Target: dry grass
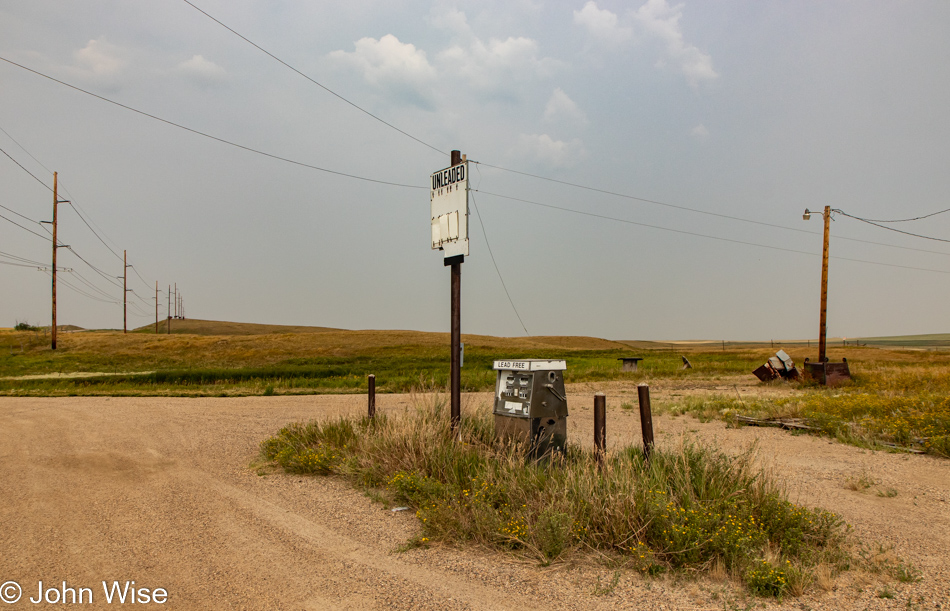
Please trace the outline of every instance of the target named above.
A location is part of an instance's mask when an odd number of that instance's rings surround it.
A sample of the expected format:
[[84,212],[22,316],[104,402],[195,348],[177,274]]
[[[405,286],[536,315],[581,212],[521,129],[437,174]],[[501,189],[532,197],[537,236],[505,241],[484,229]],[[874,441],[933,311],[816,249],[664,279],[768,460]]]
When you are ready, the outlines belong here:
[[820,561],[845,560],[840,546],[845,535],[843,523],[831,513],[794,506],[768,476],[754,468],[752,454],[732,458],[689,442],[672,451],[657,450],[646,463],[639,447],[627,447],[610,454],[598,469],[593,452],[570,445],[566,452],[539,461],[526,459],[523,447],[496,442],[489,410],[465,410],[459,432],[451,434],[443,397],[421,393],[415,408],[375,420],[348,418],[288,426],[262,444],[262,457],[293,473],[338,474],[374,491],[375,496],[415,509],[422,531],[413,544],[468,542],[510,550],[547,564],[577,557],[592,556],[653,575],[667,571],[684,574],[711,569],[745,582],[753,593],[777,597],[787,591],[803,592],[811,584],[810,568]]

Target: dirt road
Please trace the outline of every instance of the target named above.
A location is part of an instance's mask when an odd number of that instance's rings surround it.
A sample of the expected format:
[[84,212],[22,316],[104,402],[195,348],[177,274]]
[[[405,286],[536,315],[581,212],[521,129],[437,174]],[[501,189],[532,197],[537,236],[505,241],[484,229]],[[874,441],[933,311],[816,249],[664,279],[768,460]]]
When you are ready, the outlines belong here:
[[[228,399],[108,398],[0,399],[0,596],[14,596],[18,583],[22,597],[10,609],[72,607],[46,602],[71,598],[71,589],[84,595],[82,608],[122,607],[116,596],[109,604],[102,583],[134,581],[138,606],[185,609],[743,609],[750,601],[726,581],[645,578],[586,562],[543,569],[525,561],[485,550],[417,549],[402,553],[394,551],[416,531],[412,512],[392,513],[334,479],[259,474],[249,467],[260,441],[288,422],[365,409],[364,396],[319,396]],[[808,609],[950,608],[950,462],[926,457],[877,453],[773,430],[728,429],[722,424],[659,417],[656,421],[659,443],[675,443],[685,433],[713,441],[727,450],[738,450],[758,437],[761,456],[787,482],[793,500],[834,510],[846,518],[865,542],[895,544],[897,553],[922,571],[921,583],[876,582],[848,575],[803,598],[766,603],[769,608]],[[619,389],[613,388],[609,403],[608,435],[613,442],[632,438],[640,425],[634,410],[620,409]],[[585,440],[592,426],[586,389],[574,389],[569,436]],[[379,395],[379,410],[396,410],[409,404],[406,395]],[[875,485],[863,491],[848,490],[847,481],[864,476]]]

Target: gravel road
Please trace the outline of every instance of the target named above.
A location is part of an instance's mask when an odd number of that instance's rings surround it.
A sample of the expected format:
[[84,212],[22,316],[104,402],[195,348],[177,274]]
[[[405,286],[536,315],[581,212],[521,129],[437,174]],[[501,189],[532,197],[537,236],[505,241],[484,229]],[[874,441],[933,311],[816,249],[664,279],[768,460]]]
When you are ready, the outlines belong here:
[[[392,513],[335,479],[259,474],[249,467],[260,441],[289,422],[365,410],[365,397],[351,395],[222,399],[148,398],[0,398],[0,599],[22,592],[19,602],[0,606],[12,609],[72,607],[47,601],[72,598],[70,588],[85,595],[81,608],[122,608],[116,597],[109,604],[102,584],[133,582],[139,606],[182,609],[746,609],[750,603],[776,609],[950,609],[950,461],[920,456],[879,453],[770,429],[728,429],[721,423],[701,423],[689,417],[655,419],[659,444],[674,444],[685,434],[713,442],[728,451],[739,451],[757,438],[763,464],[787,484],[792,500],[833,510],[845,518],[865,543],[893,545],[895,554],[919,567],[923,580],[912,585],[852,572],[803,597],[778,602],[750,599],[726,580],[643,577],[582,560],[544,568],[518,558],[486,550],[434,547],[401,553],[394,551],[417,531],[412,512]],[[621,409],[620,403],[635,398],[635,387],[608,387],[608,438],[615,444],[640,434],[636,410]],[[592,427],[589,387],[570,388],[570,437],[587,441]],[[407,395],[378,395],[378,410],[399,410],[410,404]],[[876,484],[862,492],[849,489],[846,483],[862,476]],[[471,395],[465,400],[488,406],[487,395]]]

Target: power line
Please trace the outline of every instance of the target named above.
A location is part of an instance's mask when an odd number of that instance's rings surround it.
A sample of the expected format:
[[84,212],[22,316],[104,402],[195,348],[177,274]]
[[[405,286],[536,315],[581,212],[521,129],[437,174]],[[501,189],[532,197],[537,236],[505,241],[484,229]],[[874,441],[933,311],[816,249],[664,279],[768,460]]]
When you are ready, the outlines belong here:
[[49,173],[52,174],[53,172],[48,168],[40,161],[35,157],[21,144],[10,134],[4,129],[0,126],[0,132],[2,132],[22,150],[42,167]]
[[30,266],[45,266],[46,263],[33,260],[0,251],[0,256],[8,258],[19,262],[33,264]]
[[[950,240],[932,237],[905,231],[882,225],[877,222],[851,215],[840,210],[837,209],[833,212],[837,212],[845,216],[880,228],[910,236],[941,242],[950,243]],[[893,221],[897,223],[902,221]]]
[[492,251],[482,218],[475,202],[474,193],[472,193],[472,203],[481,227],[489,254],[510,304],[524,331],[526,336],[530,335],[511,297],[495,259]]
[[[472,163],[507,172],[593,192],[689,212],[762,226],[780,229],[812,235],[821,235],[821,233],[803,229],[719,213],[660,201],[593,187],[511,169],[482,162],[470,160]],[[883,243],[867,240],[839,236],[835,239],[851,241],[893,248],[950,256],[950,253],[915,248]]]
[[[11,266],[24,267],[26,268],[37,269],[37,265],[35,264],[15,263],[17,262],[0,261],[0,264]],[[42,267],[38,268],[42,269]]]
[[[69,288],[75,292],[88,298],[97,301],[105,303],[111,303],[117,306],[119,302],[102,299],[96,296],[90,294],[72,285],[64,278],[59,278],[58,282]],[[44,270],[47,274],[51,276],[51,272]]]
[[79,210],[76,206],[72,205],[72,201],[69,202],[72,208],[87,227],[111,253],[115,256],[121,261],[122,259],[104,240],[95,230],[79,211]]
[[42,235],[28,228],[21,225],[15,221],[6,217],[7,216],[0,215],[0,219],[5,220],[18,227],[24,230],[45,240],[51,241],[51,238]]
[[443,155],[445,152],[408,133],[358,105],[320,83],[257,44],[197,6],[188,0],[182,0],[187,4],[213,21],[289,69],[356,109],[387,126],[417,142]]
[[64,246],[83,262],[108,282],[112,284],[118,288],[122,288],[120,284],[114,279],[97,267],[90,263],[77,252],[70,246]]
[[93,290],[97,292],[104,297],[111,299],[114,299],[114,297],[96,286],[90,281],[80,274],[74,270],[72,270],[72,274],[79,280],[88,287]]
[[10,159],[18,166],[42,185],[48,190],[52,192],[52,188],[50,187],[31,172],[5,151],[4,149],[0,148],[0,151]]
[[39,224],[40,222],[21,214],[10,208],[1,204],[0,203],[0,207],[30,222]]
[[[66,200],[77,215],[98,240],[119,260],[124,260],[117,253],[96,230],[82,212],[82,209],[65,187],[61,185],[61,188],[70,196],[70,200]],[[7,131],[0,127],[1,131],[22,150],[48,172],[51,171],[19,142],[10,135]],[[0,205],[2,207],[25,219],[37,222],[16,212],[5,206]],[[4,151],[16,164],[29,173],[29,171]],[[149,286],[147,282],[138,274],[137,270],[133,270],[142,282]],[[32,173],[30,175],[36,178]]]
[[950,212],[950,209],[945,209],[925,215],[911,218],[903,219],[884,220],[876,219],[860,219],[867,222],[886,223],[892,223],[907,222],[925,219],[934,216],[948,212]]
[[428,186],[411,185],[376,179],[329,169],[284,157],[230,141],[151,114],[80,88],[0,56],[0,60],[74,90],[138,114],[197,135],[246,151],[287,163],[335,175],[362,181],[405,188],[420,189],[428,189]]
[[[473,190],[487,195],[538,206],[586,216],[648,228],[720,241],[762,248],[811,256],[819,256],[815,253],[750,242],[676,229],[633,221],[549,204],[473,189]],[[950,271],[927,268],[923,268],[850,258],[834,256],[833,259],[897,268],[946,274],[950,274]]]

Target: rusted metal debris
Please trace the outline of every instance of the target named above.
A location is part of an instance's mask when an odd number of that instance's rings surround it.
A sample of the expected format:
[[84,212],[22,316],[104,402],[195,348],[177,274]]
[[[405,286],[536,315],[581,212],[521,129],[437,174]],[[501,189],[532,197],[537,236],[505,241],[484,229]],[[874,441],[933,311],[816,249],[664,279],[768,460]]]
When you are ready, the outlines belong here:
[[806,376],[815,380],[820,384],[830,386],[836,386],[846,381],[851,379],[850,368],[847,359],[843,358],[841,363],[833,363],[828,361],[816,363],[811,363],[806,357],[804,365]]
[[780,377],[784,379],[799,379],[800,373],[787,353],[780,349],[775,356],[769,358],[765,364],[753,371],[754,375],[764,382],[773,380]]

